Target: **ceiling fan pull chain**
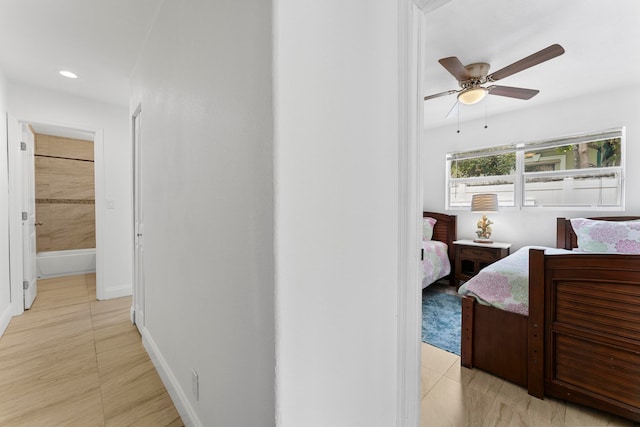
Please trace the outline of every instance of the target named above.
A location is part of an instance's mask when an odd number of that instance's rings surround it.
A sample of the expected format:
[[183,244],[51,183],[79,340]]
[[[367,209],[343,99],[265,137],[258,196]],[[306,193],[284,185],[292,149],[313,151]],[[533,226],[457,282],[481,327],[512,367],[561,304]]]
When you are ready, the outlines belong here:
[[487,111],[488,107],[487,106],[488,102],[488,98],[485,102],[485,121],[484,128],[486,129],[488,128],[487,121]]

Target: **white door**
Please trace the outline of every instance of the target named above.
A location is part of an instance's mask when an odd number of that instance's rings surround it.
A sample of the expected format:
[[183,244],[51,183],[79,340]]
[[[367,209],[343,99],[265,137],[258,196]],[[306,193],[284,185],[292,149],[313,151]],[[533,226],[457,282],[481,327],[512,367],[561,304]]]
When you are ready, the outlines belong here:
[[29,309],[35,300],[37,292],[36,257],[36,225],[35,192],[34,161],[35,137],[28,124],[21,123],[22,137],[21,145],[22,155],[22,210],[23,265],[24,310]]
[[141,140],[140,136],[141,112],[139,108],[132,118],[133,142],[133,161],[134,199],[133,203],[134,211],[134,278],[133,301],[133,316],[132,320],[136,325],[141,333],[144,326],[145,292],[144,281],[143,252],[143,216],[141,190]]
[[13,315],[19,315],[24,312],[23,283],[23,226],[22,213],[23,209],[22,194],[23,167],[21,146],[22,132],[20,122],[14,117],[7,113],[7,138],[8,152],[9,182],[9,239],[10,261],[11,293],[11,302],[13,310]]

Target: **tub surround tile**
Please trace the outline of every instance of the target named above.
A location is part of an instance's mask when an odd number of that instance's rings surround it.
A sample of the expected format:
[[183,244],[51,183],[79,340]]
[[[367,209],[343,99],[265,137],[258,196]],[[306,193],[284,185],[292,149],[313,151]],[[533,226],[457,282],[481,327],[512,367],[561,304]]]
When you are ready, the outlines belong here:
[[37,230],[37,252],[77,249],[95,248],[95,206],[91,204],[70,205],[62,204],[36,204],[37,220],[43,223]]
[[35,139],[35,150],[36,154],[86,160],[94,160],[94,146],[93,141],[70,138],[56,136],[43,134],[36,134]]
[[95,248],[95,188],[93,154],[93,142],[40,134],[36,134],[35,158],[36,221],[43,224],[36,229],[36,244],[38,252],[91,248]]
[[90,200],[70,199],[36,199],[36,203],[39,204],[88,204],[93,205],[95,204],[95,200]]

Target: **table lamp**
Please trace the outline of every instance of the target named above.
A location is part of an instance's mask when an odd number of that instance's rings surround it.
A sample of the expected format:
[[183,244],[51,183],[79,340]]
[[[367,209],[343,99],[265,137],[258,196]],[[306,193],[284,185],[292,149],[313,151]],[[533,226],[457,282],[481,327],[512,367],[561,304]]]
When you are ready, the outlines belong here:
[[473,242],[484,243],[492,243],[494,242],[490,239],[492,231],[491,225],[494,223],[486,217],[486,213],[498,211],[498,201],[497,194],[476,194],[472,196],[471,211],[474,212],[482,212],[482,218],[477,223],[478,230],[476,230],[477,238]]

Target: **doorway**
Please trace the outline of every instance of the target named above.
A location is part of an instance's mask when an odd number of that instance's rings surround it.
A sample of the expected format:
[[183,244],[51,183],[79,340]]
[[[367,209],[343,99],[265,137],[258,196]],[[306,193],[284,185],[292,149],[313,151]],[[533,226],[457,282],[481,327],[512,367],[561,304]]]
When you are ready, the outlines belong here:
[[94,133],[70,132],[66,129],[62,129],[34,124],[32,128],[35,134],[35,150],[34,157],[36,190],[35,194],[37,241],[37,270],[38,278],[50,278],[95,272],[95,208]]
[[141,140],[141,124],[142,116],[140,107],[138,107],[132,117],[133,168],[133,211],[134,239],[134,251],[133,270],[134,274],[133,283],[133,303],[131,311],[131,320],[136,326],[142,335],[145,322],[145,295],[143,257],[144,252],[143,247],[143,217],[141,185],[142,169]]
[[[11,300],[13,315],[19,315],[31,305],[23,303],[35,299],[36,284],[27,286],[25,282],[41,277],[52,277],[96,271],[96,293],[101,294],[99,235],[100,217],[94,203],[104,191],[97,178],[103,174],[102,151],[102,132],[76,127],[18,119],[8,115],[9,181],[11,196],[9,201],[10,217],[10,230]],[[28,233],[24,231],[39,228],[55,223],[56,214],[60,219],[59,223],[73,224],[77,216],[94,237],[88,236],[86,230],[75,234],[92,241],[83,246],[94,246],[85,250],[49,251],[43,254],[52,256],[42,258],[42,266],[48,266],[44,274],[37,265],[35,247],[51,239],[51,232],[36,245],[37,233]],[[74,176],[75,181],[66,189],[58,182],[52,184],[49,193],[44,185],[35,186],[33,193],[29,194],[27,185],[34,173],[24,174],[29,168],[34,169],[34,155],[39,157],[38,161],[50,164],[66,164],[66,168],[56,174]],[[32,150],[27,160],[22,149],[25,135],[20,131],[25,128],[29,129],[36,138],[43,136],[50,140],[40,144],[46,148],[38,154],[38,149]],[[85,148],[87,158],[74,160],[74,155],[66,155],[52,146],[62,147],[66,141],[82,141],[90,146]],[[56,231],[58,244],[69,245],[77,236],[60,237],[62,232]],[[82,218],[90,215],[95,218],[90,226]],[[83,181],[82,173],[86,173],[91,182],[78,185]],[[33,206],[34,215],[29,214],[28,206]],[[34,237],[32,246],[26,236]],[[21,212],[28,212],[25,217]],[[78,195],[78,191],[85,193]]]

